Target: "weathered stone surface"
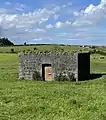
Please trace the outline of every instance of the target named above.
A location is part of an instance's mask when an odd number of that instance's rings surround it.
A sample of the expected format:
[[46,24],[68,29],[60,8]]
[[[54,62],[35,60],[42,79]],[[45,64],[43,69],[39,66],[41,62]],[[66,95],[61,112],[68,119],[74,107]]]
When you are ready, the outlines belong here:
[[[81,72],[85,72],[86,74],[86,78],[90,72],[90,68],[89,70],[90,64],[90,55],[89,53],[85,53],[80,53],[83,61],[83,63],[85,59],[85,64],[88,64],[87,68],[85,67],[81,70],[80,68],[80,73],[79,74],[79,69],[78,64],[81,64],[81,59],[79,63],[78,61],[79,57],[79,53],[71,54],[65,54],[49,53],[42,53],[38,54],[34,53],[19,53],[19,79],[28,79],[30,80],[35,78],[37,77],[32,77],[36,74],[34,73],[39,73],[39,74],[42,78],[42,64],[51,64],[52,67],[55,75],[57,75],[61,73],[63,74],[67,74],[68,75],[73,73],[75,76],[76,80],[78,80],[80,75],[78,75],[82,73]],[[86,58],[89,59],[87,62]],[[85,55],[86,54],[86,56],[83,56],[83,54]]]

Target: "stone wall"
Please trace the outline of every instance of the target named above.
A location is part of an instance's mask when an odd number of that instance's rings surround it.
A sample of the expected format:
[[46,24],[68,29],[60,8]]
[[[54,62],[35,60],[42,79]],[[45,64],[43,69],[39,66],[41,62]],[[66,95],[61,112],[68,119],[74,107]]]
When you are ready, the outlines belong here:
[[[70,76],[73,72],[75,79],[78,79],[79,74],[78,69],[78,53],[72,54],[62,54],[56,53],[58,54],[54,53],[42,53],[38,54],[34,53],[19,53],[19,79],[30,79],[28,80],[36,79],[36,74],[40,77],[42,78],[42,64],[51,64],[52,68],[53,68],[54,74],[55,76],[61,74],[59,73],[65,74]],[[85,69],[87,68],[84,68],[86,72],[87,71],[89,73],[88,71],[90,71]],[[83,54],[82,52],[81,54]],[[84,60],[84,57],[83,58]]]

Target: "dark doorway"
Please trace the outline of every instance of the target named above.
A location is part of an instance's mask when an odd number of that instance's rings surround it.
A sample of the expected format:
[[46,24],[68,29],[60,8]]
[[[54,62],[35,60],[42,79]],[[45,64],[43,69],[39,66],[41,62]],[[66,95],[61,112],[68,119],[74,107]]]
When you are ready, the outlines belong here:
[[90,53],[79,53],[78,56],[78,79],[81,80],[85,80],[89,79],[90,75]]
[[45,82],[45,67],[51,67],[51,64],[42,64],[42,77]]

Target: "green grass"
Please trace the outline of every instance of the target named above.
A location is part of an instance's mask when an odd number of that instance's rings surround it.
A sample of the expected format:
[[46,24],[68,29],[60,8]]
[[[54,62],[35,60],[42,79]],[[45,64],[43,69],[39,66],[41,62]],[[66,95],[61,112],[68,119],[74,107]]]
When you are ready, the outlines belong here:
[[[42,52],[46,50],[52,51],[51,50],[56,46],[54,45],[36,45],[34,46],[12,46],[4,47],[0,47],[0,53],[10,53],[11,52],[11,48],[12,50],[13,48],[16,53],[20,51],[25,51],[23,50],[28,51],[26,50],[30,51],[28,50],[33,51],[35,47],[40,51]],[[65,52],[81,51],[85,51],[92,50],[90,48],[86,48],[78,46],[60,46],[62,45],[58,46],[63,49],[64,49]]]
[[70,45],[63,45],[65,46],[61,45],[56,45],[50,44],[52,45],[47,45],[45,44],[46,45],[41,44],[43,45],[39,45],[27,46],[2,46],[4,47],[0,46],[0,53],[11,53],[11,49],[15,49],[13,50],[17,53],[20,51],[34,51],[35,46],[38,50],[39,51],[43,52],[44,51],[48,50],[51,51],[54,47],[58,46],[63,49],[64,49],[64,52],[71,52],[69,53],[73,52],[76,52],[87,51],[95,49],[98,50],[103,50],[101,51],[106,52],[106,47],[104,46],[105,47],[101,46],[97,46],[94,48],[92,48],[88,46],[82,47],[84,46],[80,47],[82,46]]
[[[0,120],[105,120],[106,118],[106,79],[102,77],[94,80],[79,82],[78,83],[72,82],[48,82],[32,81],[18,80],[18,58],[17,54],[0,54]],[[92,56],[91,57],[91,71],[94,72],[101,73],[105,73],[106,71],[106,56],[105,59],[100,59],[100,55],[94,55]]]

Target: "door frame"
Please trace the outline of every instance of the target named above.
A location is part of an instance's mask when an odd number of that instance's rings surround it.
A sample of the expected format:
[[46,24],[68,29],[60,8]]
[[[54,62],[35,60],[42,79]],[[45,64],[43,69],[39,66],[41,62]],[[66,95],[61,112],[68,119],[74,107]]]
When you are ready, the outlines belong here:
[[42,64],[42,78],[44,82],[45,80],[45,67],[51,67],[51,64],[45,63],[46,64]]

